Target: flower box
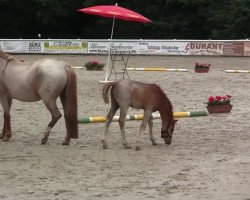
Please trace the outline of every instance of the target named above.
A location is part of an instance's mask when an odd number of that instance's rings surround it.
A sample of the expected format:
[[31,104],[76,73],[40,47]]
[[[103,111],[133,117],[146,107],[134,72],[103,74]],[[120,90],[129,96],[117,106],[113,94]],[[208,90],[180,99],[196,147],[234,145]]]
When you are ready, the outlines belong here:
[[194,69],[196,73],[208,73],[211,65],[209,64],[203,64],[195,63],[195,68]]
[[219,105],[217,106],[207,106],[207,109],[209,113],[227,113],[231,112],[233,105]]
[[226,113],[231,112],[233,105],[231,105],[231,96],[229,95],[225,95],[227,96],[210,96],[207,103],[207,109],[209,113]]
[[208,73],[209,71],[209,69],[195,69],[195,72],[198,73]]
[[87,64],[86,62],[84,66],[86,67],[86,70],[95,70],[99,71],[103,70],[104,66],[104,64],[103,63],[99,63],[99,61],[95,60],[90,60],[92,61],[88,61]]
[[103,70],[103,67],[99,67],[93,66],[95,67],[86,67],[86,70],[101,71]]

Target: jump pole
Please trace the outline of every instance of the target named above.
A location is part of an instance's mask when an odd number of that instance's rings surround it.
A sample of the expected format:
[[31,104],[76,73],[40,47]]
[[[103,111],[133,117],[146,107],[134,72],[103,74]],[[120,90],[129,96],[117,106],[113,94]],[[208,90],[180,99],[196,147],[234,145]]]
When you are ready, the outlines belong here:
[[[193,111],[189,112],[174,112],[174,118],[182,118],[191,117],[206,116],[208,115],[207,111]],[[106,116],[94,116],[90,117],[80,117],[80,120],[79,118],[78,123],[82,124],[87,123],[106,122]],[[137,115],[126,115],[126,121],[135,120],[142,120],[143,118],[143,114],[139,114]],[[161,118],[159,113],[153,113],[152,116],[153,119],[159,119]],[[114,116],[113,120],[111,121],[117,121],[119,120],[119,116]]]
[[225,70],[226,73],[250,73],[250,70]]
[[126,68],[127,70],[132,71],[160,71],[175,72],[186,72],[189,70],[185,69],[181,69],[177,68],[176,69],[172,68],[174,69],[170,68],[139,68],[134,67],[130,68]]

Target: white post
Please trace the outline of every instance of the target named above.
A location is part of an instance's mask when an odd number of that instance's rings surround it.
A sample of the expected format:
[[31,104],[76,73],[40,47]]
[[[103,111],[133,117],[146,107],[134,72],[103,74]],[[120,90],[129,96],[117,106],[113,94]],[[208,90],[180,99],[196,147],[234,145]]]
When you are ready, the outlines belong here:
[[113,33],[115,21],[115,17],[114,15],[113,20],[112,28],[110,42],[108,56],[107,64],[105,76],[105,80],[107,83],[108,79],[108,72],[110,60],[111,52],[111,47],[112,43]]
[[[115,18],[115,14],[113,17],[112,29],[111,31],[110,42],[108,56],[106,69],[105,76],[105,80],[103,81],[98,81],[101,82],[108,82],[109,71],[107,70],[109,70],[109,66],[111,53],[111,47],[113,35],[115,20],[116,16]],[[115,6],[119,5],[117,3],[116,2]]]

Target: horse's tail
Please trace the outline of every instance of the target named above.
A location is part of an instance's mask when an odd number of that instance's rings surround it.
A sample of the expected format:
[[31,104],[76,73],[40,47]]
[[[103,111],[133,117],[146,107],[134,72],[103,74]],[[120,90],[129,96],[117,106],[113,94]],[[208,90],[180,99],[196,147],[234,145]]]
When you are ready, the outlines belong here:
[[78,120],[77,93],[77,80],[76,75],[73,69],[69,66],[68,65],[65,69],[68,77],[66,86],[63,94],[60,96],[63,104],[64,104],[64,114],[66,125],[67,132],[69,137],[77,139],[78,137]]
[[109,103],[109,99],[108,92],[111,86],[113,87],[115,83],[116,82],[109,82],[111,83],[106,83],[103,88],[102,92],[102,96],[105,103],[108,104]]

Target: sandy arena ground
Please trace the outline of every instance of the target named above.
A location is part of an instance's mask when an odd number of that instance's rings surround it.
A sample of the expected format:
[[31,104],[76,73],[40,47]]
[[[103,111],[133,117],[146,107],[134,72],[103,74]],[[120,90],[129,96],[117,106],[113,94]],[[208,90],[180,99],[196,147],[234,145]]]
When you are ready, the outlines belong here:
[[[12,119],[13,137],[9,143],[0,141],[0,199],[14,200],[21,199],[53,200],[51,199],[65,200],[72,199],[76,200],[89,199],[129,199],[133,200],[156,199],[181,200],[207,199],[216,200],[250,200],[250,103],[250,74],[229,74],[224,72],[225,69],[250,69],[250,58],[236,57],[207,57],[199,56],[195,57],[163,56],[130,56],[129,67],[152,67],[187,68],[189,72],[130,72],[131,79],[156,83],[160,85],[172,102],[175,111],[189,111],[206,110],[206,101],[210,95],[232,95],[233,111],[228,114],[215,114],[203,117],[183,118],[178,121],[171,146],[166,146],[160,136],[161,120],[154,120],[154,131],[158,146],[152,146],[148,134],[141,137],[141,151],[135,152],[135,139],[139,129],[140,121],[130,121],[126,123],[126,133],[128,141],[132,144],[132,149],[123,149],[119,127],[117,122],[112,123],[110,129],[110,136],[108,141],[109,149],[102,150],[101,140],[104,123],[79,125],[80,135],[78,140],[73,140],[69,146],[61,146],[65,133],[64,119],[60,120],[51,133],[48,144],[44,145],[40,144],[42,133],[50,119],[50,115],[42,102],[24,103],[14,100],[11,112]],[[101,95],[102,84],[98,84],[98,80],[104,80],[104,71],[87,71],[83,69],[76,69],[78,80],[79,117],[84,116],[106,115],[111,105],[104,104]],[[46,57],[54,57],[64,60],[74,66],[82,66],[92,58],[97,58],[104,62],[108,61],[106,56],[80,56],[64,55],[58,56],[36,55],[16,55],[17,58],[26,61],[31,61]],[[208,63],[212,65],[211,72],[204,74],[194,73],[193,66],[195,62]],[[129,114],[141,113],[141,111],[130,109]],[[62,110],[61,102],[57,101],[61,111]],[[1,116],[0,125],[4,124]],[[1,109],[0,116],[4,115]]]

